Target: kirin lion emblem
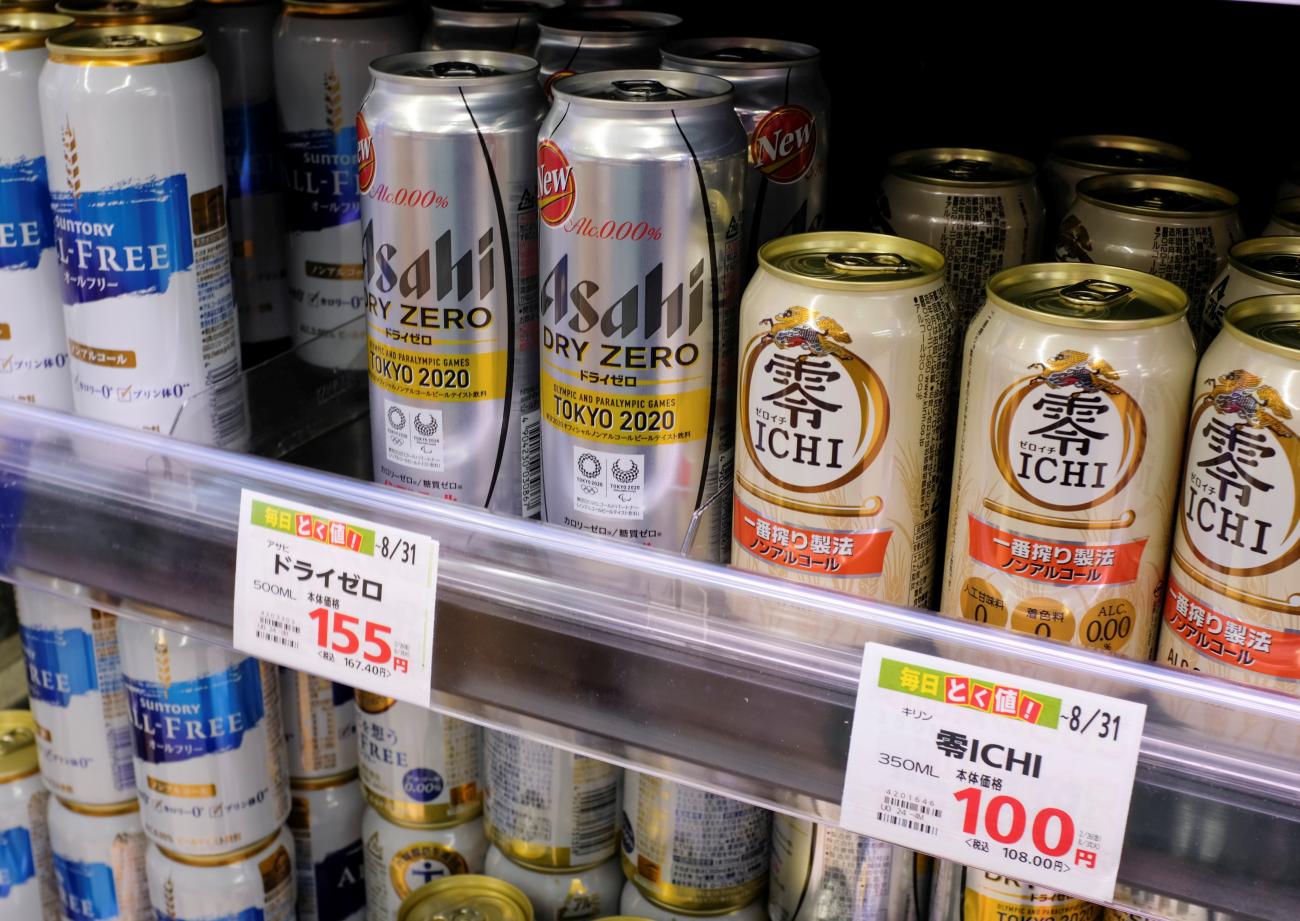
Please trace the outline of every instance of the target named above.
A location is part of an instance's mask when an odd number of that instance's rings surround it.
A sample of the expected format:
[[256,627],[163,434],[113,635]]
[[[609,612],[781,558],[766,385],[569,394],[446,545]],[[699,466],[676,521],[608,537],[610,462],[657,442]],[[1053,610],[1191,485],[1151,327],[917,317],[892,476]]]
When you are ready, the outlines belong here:
[[852,341],[850,336],[836,320],[827,315],[816,315],[807,307],[793,306],[771,317],[760,320],[771,328],[761,339],[762,344],[773,342],[779,349],[800,348],[806,353],[798,355],[796,360],[802,362],[815,355],[832,355],[843,361],[853,360],[852,353],[841,347],[840,343],[848,343]]
[[1205,383],[1211,387],[1208,397],[1218,413],[1237,416],[1242,420],[1235,424],[1239,427],[1267,428],[1280,438],[1293,437],[1292,431],[1281,421],[1292,418],[1292,413],[1276,389],[1264,383],[1260,377],[1248,371],[1238,369],[1221,375],[1216,379],[1208,379]]
[[1121,377],[1105,359],[1092,360],[1088,354],[1074,350],[1063,350],[1044,363],[1038,362],[1028,365],[1030,369],[1040,369],[1038,378],[1052,388],[1073,387],[1087,393],[1103,391],[1112,395],[1123,392],[1111,382]]

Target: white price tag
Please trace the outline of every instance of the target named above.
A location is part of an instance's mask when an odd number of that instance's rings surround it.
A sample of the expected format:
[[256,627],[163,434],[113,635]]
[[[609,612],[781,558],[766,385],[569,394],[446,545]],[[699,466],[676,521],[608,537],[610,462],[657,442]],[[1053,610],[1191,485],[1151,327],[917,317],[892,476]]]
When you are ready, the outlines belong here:
[[435,594],[439,545],[431,537],[337,514],[294,501],[245,490],[241,495],[234,603],[234,647],[250,655],[354,687],[428,707],[430,703]]
[[841,810],[841,825],[856,832],[1021,880],[1100,901],[1112,901],[1146,712],[1145,705],[876,644],[865,647]]

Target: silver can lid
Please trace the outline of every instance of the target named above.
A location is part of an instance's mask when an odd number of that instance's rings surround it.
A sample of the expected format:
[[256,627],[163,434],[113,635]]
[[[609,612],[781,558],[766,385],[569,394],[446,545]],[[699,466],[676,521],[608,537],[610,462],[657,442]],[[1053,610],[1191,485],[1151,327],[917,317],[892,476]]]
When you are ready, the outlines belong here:
[[720,78],[691,72],[659,70],[615,70],[572,75],[554,83],[554,94],[557,99],[630,107],[637,106],[677,107],[714,104],[731,99],[733,91],[731,84]]

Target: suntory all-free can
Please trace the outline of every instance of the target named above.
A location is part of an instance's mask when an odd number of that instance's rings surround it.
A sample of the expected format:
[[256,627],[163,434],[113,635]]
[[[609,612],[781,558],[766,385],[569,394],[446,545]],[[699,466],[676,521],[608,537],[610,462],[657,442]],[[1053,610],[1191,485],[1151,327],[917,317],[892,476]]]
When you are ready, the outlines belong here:
[[554,82],[574,74],[598,71],[657,67],[660,59],[660,49],[673,29],[682,23],[680,17],[667,13],[622,9],[616,10],[563,10],[543,16],[540,22],[537,43],[531,54],[541,66],[539,75],[548,99],[552,99]]
[[135,800],[132,727],[120,662],[117,618],[76,601],[15,585],[15,598],[27,671],[30,707],[37,724],[37,743],[44,782],[54,794],[83,805],[102,806]]
[[924,859],[913,851],[837,828],[777,813],[773,819],[771,873],[768,904],[771,921],[925,921],[920,912],[929,894],[921,888],[924,876],[917,864]]
[[134,801],[107,807],[85,807],[50,796],[48,817],[51,852],[64,915],[70,921],[155,921],[150,904],[145,862],[147,840],[141,828],[138,803]]
[[60,14],[73,16],[78,27],[115,27],[125,25],[169,24],[194,25],[196,6],[194,0],[59,0],[54,9]]
[[1287,236],[1300,235],[1300,197],[1295,197],[1280,200],[1274,205],[1269,221],[1261,235],[1266,236]]
[[647,921],[695,921],[700,918],[708,918],[712,921],[770,921],[763,899],[755,899],[742,907],[714,912],[697,912],[687,911],[652,899],[628,879],[624,884],[619,907],[622,917],[629,919],[643,919]]
[[484,50],[531,54],[538,38],[538,21],[543,14],[563,5],[563,0],[435,0],[432,6],[430,26],[424,37],[422,47],[428,50]]
[[365,300],[357,164],[356,116],[370,82],[368,67],[373,59],[415,48],[418,38],[400,0],[361,0],[345,3],[290,0],[283,5],[274,33],[272,53],[280,129],[279,153],[288,239],[286,260],[293,345],[298,346],[329,333],[299,353],[306,362],[323,368],[363,368],[367,333],[359,321],[336,333],[331,330],[365,315]]
[[359,172],[366,283],[369,371],[374,471],[378,482],[525,517],[535,517],[541,506],[540,421],[537,378],[537,278],[536,135],[545,109],[532,58],[494,51],[428,51],[381,58],[370,66],[375,81],[356,120],[361,149]]
[[294,842],[287,827],[245,848],[217,857],[195,858],[159,847],[156,842],[149,845],[146,858],[150,897],[158,921],[296,921],[295,900]]
[[1078,183],[1075,201],[1060,225],[1055,256],[1061,261],[1115,265],[1150,273],[1177,284],[1189,296],[1190,308],[1188,317],[1194,332],[1199,330],[1203,300],[1210,285],[1226,263],[1231,247],[1245,235],[1237,212],[1238,196],[1224,188],[1190,179],[1142,174],[1125,174],[1093,177]]
[[1192,157],[1184,148],[1163,141],[1133,136],[1096,134],[1062,138],[1054,143],[1045,161],[1041,176],[1051,218],[1058,222],[1072,203],[1078,181],[1102,174],[1127,173],[1182,174],[1188,169]]
[[528,897],[537,918],[549,921],[564,921],[601,918],[619,910],[620,898],[626,879],[619,859],[613,858],[593,866],[544,870],[514,861],[494,845],[488,848],[484,872],[488,876],[503,880],[518,888]]
[[282,667],[280,671],[280,686],[282,713],[290,777],[296,780],[331,778],[357,769],[358,759],[355,694],[352,688],[309,674]]
[[946,860],[940,860],[936,870],[930,921],[1009,921],[1013,918],[1029,921],[1103,921],[1103,908],[1087,901],[993,873],[968,867]]
[[359,690],[357,694],[360,777],[369,803],[393,820],[428,827],[460,825],[482,813],[482,793],[479,776],[482,731],[476,725],[386,697]]
[[1035,178],[1037,169],[1029,161],[1002,153],[966,148],[938,148],[903,152],[891,157],[878,203],[884,230],[932,246],[944,255],[949,289],[957,312],[959,333],[963,330],[983,303],[985,285],[996,272],[1040,258],[1047,215]]
[[858,594],[898,605],[923,606],[930,598],[942,490],[944,436],[950,411],[946,382],[953,354],[955,317],[944,280],[944,259],[936,250],[911,240],[877,234],[824,232],[787,237],[767,243],[760,251],[760,269],[747,288],[741,305],[732,563],[739,568]]
[[124,620],[119,621],[120,652],[135,741],[135,775],[144,831],[153,842],[191,858],[205,858],[245,849],[273,835],[288,816],[290,806],[286,757],[281,720],[277,667],[172,631]]
[[288,822],[295,844],[295,864],[297,876],[297,921],[361,921],[365,916],[366,893],[362,831],[362,818],[366,804],[355,771],[333,778],[292,781],[292,807]]
[[[625,775],[623,827],[621,837],[621,859],[626,877],[654,903],[691,912],[713,913],[736,910],[756,900],[768,881],[771,813],[764,809],[648,775],[627,771]],[[625,900],[622,911],[630,914]]]
[[0,397],[65,411],[72,410],[71,380],[64,327],[59,267],[50,208],[47,167],[38,103],[38,78],[47,58],[45,41],[72,23],[67,16],[6,11],[0,12],[0,109],[6,113],[7,128],[0,136]]
[[402,921],[433,921],[438,918],[453,916],[474,918],[478,921],[533,921],[535,916],[527,897],[515,887],[503,881],[480,875],[471,874],[445,878],[424,885],[410,895],[404,902],[399,916]]
[[1177,501],[1178,452],[1195,362],[1195,346],[1185,319],[1187,296],[1171,283],[1134,270],[1098,265],[1056,263],[1030,265],[1002,272],[989,282],[988,301],[967,331],[949,522],[948,554],[940,614],[1140,660],[1150,659],[1158,623],[1171,521]]
[[1300,294],[1248,298],[1227,309],[1222,330],[1199,362],[1186,432],[1186,447],[1159,649],[1160,661],[1296,696],[1300,670],[1300,635],[1294,631],[1300,609],[1300,406]]
[[705,75],[664,71],[614,71],[569,78],[556,88],[556,101],[542,127],[537,155],[541,249],[543,518],[599,537],[622,538],[677,552],[692,533],[691,555],[712,560],[727,559],[730,507],[724,500],[705,505],[732,480],[736,310],[741,262],[745,138],[726,81]]
[[829,142],[829,93],[819,68],[820,52],[813,46],[784,40],[757,38],[704,38],[672,43],[661,52],[664,68],[709,74],[728,80],[734,88],[734,106],[749,139],[749,168],[745,190],[746,222],[746,278],[756,269],[758,247],[774,238],[822,229],[826,217]]
[[431,881],[447,876],[483,872],[488,844],[480,817],[450,827],[430,828],[395,822],[371,806],[364,811],[363,836],[365,852],[366,909],[368,921],[397,921],[399,908],[408,895]]
[[286,285],[284,216],[276,154],[278,132],[272,54],[272,36],[278,5],[260,0],[203,0],[198,11],[200,25],[220,78],[224,132],[227,198],[231,231],[233,285],[246,367],[285,348],[289,345],[290,321]]
[[217,76],[197,29],[166,25],[134,25],[64,33],[49,42],[50,57],[40,79],[41,110],[46,152],[59,152],[62,166],[49,172],[54,231],[61,269],[65,322],[71,356],[74,406],[79,415],[167,434],[183,405],[203,391],[211,397],[194,405],[206,418],[188,425],[189,437],[227,448],[243,447],[249,435],[230,270],[220,96]]
[[6,918],[40,921],[61,921],[62,913],[51,861],[48,832],[47,805],[49,795],[39,775],[35,724],[28,711],[0,711],[0,915]]
[[1199,337],[1201,348],[1206,348],[1222,328],[1223,314],[1236,302],[1252,297],[1279,294],[1300,293],[1300,235],[1292,236],[1266,236],[1243,241],[1232,246],[1226,266],[1209,288],[1205,300]]

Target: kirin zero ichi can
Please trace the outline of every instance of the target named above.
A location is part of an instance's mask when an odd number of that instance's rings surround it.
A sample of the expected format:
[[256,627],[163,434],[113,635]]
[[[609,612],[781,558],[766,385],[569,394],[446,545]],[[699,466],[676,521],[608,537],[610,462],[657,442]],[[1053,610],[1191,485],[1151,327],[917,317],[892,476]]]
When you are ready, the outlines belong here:
[[665,69],[709,74],[725,79],[733,85],[735,109],[749,138],[749,167],[745,191],[747,256],[746,277],[755,270],[758,248],[771,239],[820,229],[824,225],[828,168],[829,94],[819,68],[820,52],[813,46],[775,39],[749,38],[705,38],[674,43],[661,52]]
[[1265,236],[1283,236],[1300,235],[1300,197],[1295,197],[1280,200],[1274,205],[1269,222],[1261,235]]
[[481,817],[449,827],[432,828],[394,821],[371,806],[365,809],[362,828],[365,852],[366,909],[368,921],[397,921],[401,905],[412,892],[433,881],[448,876],[483,872],[485,856],[488,846]]
[[619,909],[621,897],[626,881],[620,862],[616,857],[588,867],[543,870],[514,861],[494,845],[488,848],[484,870],[485,874],[509,883],[524,892],[533,906],[537,917],[555,921],[576,921],[605,917]]
[[741,308],[732,563],[740,568],[860,594],[898,605],[923,606],[930,596],[942,487],[942,438],[948,413],[946,384],[953,348],[954,315],[944,282],[944,259],[936,250],[910,240],[876,234],[828,232],[787,237],[767,243],[760,251],[760,269],[746,290]]
[[288,237],[287,272],[293,344],[297,346],[329,334],[300,353],[308,363],[327,368],[363,368],[366,331],[359,322],[331,334],[336,327],[365,315],[365,300],[357,165],[358,145],[355,117],[370,82],[368,67],[371,60],[414,48],[417,40],[400,0],[361,0],[345,3],[290,0],[284,4],[273,37],[275,87],[281,133],[279,149]]
[[27,670],[30,706],[37,725],[37,744],[44,781],[54,794],[83,805],[102,806],[135,800],[132,727],[121,667],[117,619],[82,602],[76,602],[21,586],[14,587]]
[[280,671],[282,714],[290,776],[294,781],[334,777],[357,769],[358,757],[355,693],[352,688],[309,674],[282,667]]
[[1300,610],[1300,368],[1300,294],[1247,298],[1227,310],[1223,329],[1200,361],[1187,429],[1186,452],[1159,652],[1159,660],[1241,682],[1269,687],[1295,697],[1300,676],[1300,634],[1294,632]]
[[424,37],[422,48],[429,50],[483,50],[531,54],[538,38],[538,21],[545,12],[563,6],[563,0],[435,0],[432,6],[430,25]]
[[1055,921],[1103,921],[1103,908],[1087,901],[993,873],[966,867],[948,860],[940,860],[936,871],[930,921]]
[[540,65],[539,75],[549,100],[552,96],[554,82],[574,74],[617,69],[653,68],[659,65],[661,47],[672,29],[681,24],[681,19],[673,14],[635,10],[564,10],[544,16],[540,21],[538,39],[532,55]]
[[159,847],[155,842],[147,848],[146,861],[150,898],[158,921],[296,921],[295,896],[294,842],[288,828],[283,828],[263,840],[229,854],[206,858],[196,858]]
[[1184,148],[1163,141],[1133,136],[1097,134],[1062,138],[1054,143],[1042,170],[1043,188],[1052,218],[1058,222],[1072,203],[1078,182],[1097,175],[1119,173],[1183,174],[1188,168],[1191,156]]
[[192,438],[235,449],[248,441],[248,423],[240,364],[237,317],[232,294],[218,79],[197,28],[149,25],[72,31],[50,40],[50,58],[40,78],[41,110],[46,150],[60,152],[61,167],[50,171],[54,232],[62,273],[66,328],[72,360],[74,407],[81,415],[167,434],[183,404],[202,391],[212,396],[199,404],[207,419],[189,424]]
[[362,823],[365,802],[355,771],[338,777],[315,780],[296,780],[292,782],[292,807],[288,822],[295,844],[295,864],[297,876],[297,921],[361,921],[365,916],[366,890],[365,886]]
[[723,501],[704,506],[731,481],[735,329],[741,260],[745,139],[727,82],[711,76],[667,71],[614,71],[573,77],[556,86],[556,102],[542,126],[537,154],[541,247],[543,519],[599,536],[629,538],[646,545],[678,551],[698,523],[691,554],[713,560],[726,559],[730,509]]
[[1199,337],[1202,350],[1216,337],[1222,327],[1224,313],[1234,304],[1247,298],[1267,295],[1300,293],[1300,236],[1265,236],[1236,243],[1230,251],[1226,266],[1209,288],[1205,301]]
[[38,104],[38,78],[47,58],[45,41],[72,23],[68,17],[47,14],[0,11],[0,107],[9,123],[0,137],[0,398],[19,400],[62,411],[72,410],[71,382],[63,320],[58,261],[50,209],[47,168]]
[[290,808],[286,757],[281,726],[278,675],[274,666],[168,630],[123,620],[118,623],[123,670],[135,739],[135,774],[144,830],[152,842],[195,858],[227,854],[250,846],[272,835],[286,820]]
[[88,808],[50,796],[48,821],[52,859],[65,918],[71,921],[155,921],[149,898],[145,860],[147,841],[141,827],[138,803],[133,800],[116,806]]
[[1196,352],[1185,318],[1187,297],[1173,284],[1140,272],[1106,266],[1058,263],[1029,265],[999,273],[989,284],[988,301],[967,332],[949,523],[949,548],[940,613],[1143,661],[1150,658],[1158,622],[1171,520],[1176,503],[1178,459],[1175,449],[1184,427]]
[[535,913],[527,897],[515,887],[503,881],[480,875],[467,875],[438,880],[421,887],[404,902],[399,916],[402,921],[435,921],[440,918],[452,917],[463,918],[467,921],[534,921]]
[[39,776],[35,725],[28,711],[0,711],[0,916],[27,921],[61,921],[62,915],[50,854],[47,813],[48,793]]
[[1040,258],[1047,214],[1035,180],[1036,170],[1031,162],[1006,154],[967,148],[939,148],[902,152],[890,158],[889,169],[882,182],[879,209],[885,230],[939,249],[946,261],[948,286],[956,309],[959,332],[963,331],[983,302],[985,285],[996,272]]
[[365,265],[373,461],[378,482],[526,517],[535,517],[541,506],[540,427],[537,380],[537,229],[535,145],[544,107],[532,58],[492,51],[430,51],[383,57],[371,66],[375,81],[356,120],[361,153],[359,172]]

